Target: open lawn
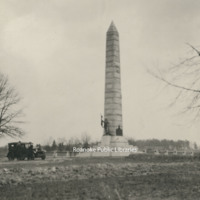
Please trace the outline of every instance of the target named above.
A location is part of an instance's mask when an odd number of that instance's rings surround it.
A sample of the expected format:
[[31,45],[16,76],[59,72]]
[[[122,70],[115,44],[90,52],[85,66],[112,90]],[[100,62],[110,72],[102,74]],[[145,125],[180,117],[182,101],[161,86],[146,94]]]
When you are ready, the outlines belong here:
[[0,162],[0,199],[4,200],[43,199],[83,199],[87,200],[91,199],[136,200],[159,200],[189,199],[194,200],[200,198],[200,161],[185,157],[181,159],[169,159],[169,157],[155,158],[149,157],[145,155],[140,155],[135,157],[127,158],[71,158],[61,157],[54,159],[49,157],[44,161],[40,160],[30,161],[15,161],[9,162],[3,158]]

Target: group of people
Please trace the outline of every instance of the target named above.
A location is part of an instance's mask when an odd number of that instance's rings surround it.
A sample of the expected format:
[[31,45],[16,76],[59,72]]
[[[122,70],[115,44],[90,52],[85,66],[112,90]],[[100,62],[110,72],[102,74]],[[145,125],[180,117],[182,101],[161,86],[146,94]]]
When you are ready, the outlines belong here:
[[[103,120],[103,116],[101,114],[101,125],[104,129],[104,135],[111,135],[110,131],[109,130],[109,123],[107,119]],[[120,126],[120,124],[116,130],[116,136],[122,136],[123,134],[123,132]]]

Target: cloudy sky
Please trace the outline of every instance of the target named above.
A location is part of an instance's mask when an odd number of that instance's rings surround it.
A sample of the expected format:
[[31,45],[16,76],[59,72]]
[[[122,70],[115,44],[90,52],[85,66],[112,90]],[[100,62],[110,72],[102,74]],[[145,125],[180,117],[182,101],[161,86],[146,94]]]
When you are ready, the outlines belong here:
[[[160,81],[156,80],[146,72],[146,68],[152,69],[156,66],[168,68],[172,62],[176,62],[187,53],[188,49],[186,42],[199,46],[200,24],[200,1],[194,0],[83,0],[0,0],[0,71],[8,75],[10,84],[14,86],[23,99],[21,104],[24,109],[26,123],[22,126],[27,133],[23,140],[44,143],[51,137],[56,139],[63,138],[79,137],[85,133],[89,134],[93,140],[100,140],[103,131],[100,125],[100,115],[103,111],[104,95],[105,49],[106,32],[113,19],[119,32],[120,38],[122,91],[123,101],[123,113],[124,135],[138,139],[156,138],[161,139],[187,139],[193,141],[200,141],[200,136],[199,132],[200,124],[196,123],[191,124],[189,118],[178,114],[181,108],[177,105],[169,109],[168,106],[178,90],[172,89],[164,89]],[[1,145],[14,139],[5,139],[0,141]]]

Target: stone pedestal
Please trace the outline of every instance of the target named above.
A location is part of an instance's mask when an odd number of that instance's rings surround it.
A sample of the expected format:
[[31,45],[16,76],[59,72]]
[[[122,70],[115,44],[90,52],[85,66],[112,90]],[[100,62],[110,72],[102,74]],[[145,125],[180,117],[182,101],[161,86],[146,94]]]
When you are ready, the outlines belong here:
[[[102,136],[101,142],[98,144],[99,145],[93,148],[96,149],[96,152],[79,153],[78,157],[120,157],[129,156],[130,154],[130,152],[123,152],[123,149],[130,148],[134,148],[133,146],[128,144],[128,142],[126,138],[122,136],[109,136],[106,135]],[[121,149],[122,151],[118,150]]]
[[101,143],[100,142],[99,146],[104,147],[129,147],[129,146],[128,142],[126,138],[122,136],[102,136]]
[[111,136],[104,135],[103,137],[102,135],[101,141],[99,145],[99,146],[103,146],[107,147],[110,146],[111,138]]

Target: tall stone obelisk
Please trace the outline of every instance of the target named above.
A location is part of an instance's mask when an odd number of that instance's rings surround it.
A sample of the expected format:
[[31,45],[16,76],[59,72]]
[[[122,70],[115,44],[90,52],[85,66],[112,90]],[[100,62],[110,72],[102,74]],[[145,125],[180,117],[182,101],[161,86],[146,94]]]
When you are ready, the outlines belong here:
[[97,147],[97,151],[93,152],[84,152],[78,156],[85,157],[90,157],[94,156],[98,157],[113,156],[127,156],[131,153],[128,151],[122,151],[122,148],[132,148],[132,146],[128,144],[128,140],[123,136],[122,132],[123,128],[122,117],[122,103],[121,86],[120,63],[119,35],[117,30],[113,22],[112,22],[107,32],[106,45],[106,58],[105,81],[105,90],[104,113],[104,119],[105,120],[101,119],[101,124],[104,128],[104,132],[100,142]]
[[[106,60],[105,81],[105,91],[104,112],[104,120],[107,120],[108,122],[109,135],[114,136],[116,135],[116,129],[120,127],[121,131],[123,128],[122,117],[122,104],[121,85],[120,64],[120,55],[119,38],[119,34],[113,22],[112,22],[107,32],[106,45]],[[122,135],[122,131],[121,132]]]

